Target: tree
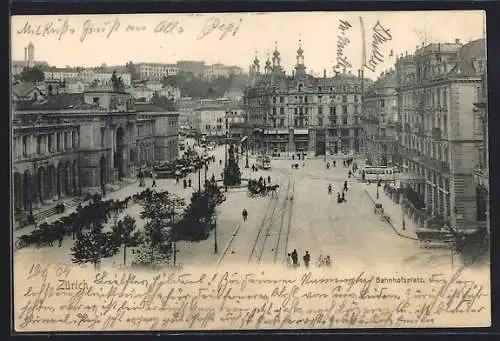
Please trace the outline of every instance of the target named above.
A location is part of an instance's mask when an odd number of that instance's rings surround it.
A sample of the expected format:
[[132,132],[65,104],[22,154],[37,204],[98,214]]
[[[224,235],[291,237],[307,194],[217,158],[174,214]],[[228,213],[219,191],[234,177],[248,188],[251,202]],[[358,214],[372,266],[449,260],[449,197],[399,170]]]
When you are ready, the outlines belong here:
[[91,225],[88,232],[79,232],[75,243],[71,250],[73,256],[72,261],[78,264],[93,263],[95,268],[97,269],[101,259],[110,257],[116,254],[118,250],[118,247],[114,241],[113,236],[111,232],[103,232],[103,225],[99,221]]
[[123,266],[126,267],[126,255],[127,247],[134,247],[139,245],[141,241],[141,235],[139,231],[136,231],[136,224],[135,219],[130,216],[131,215],[126,215],[122,220],[118,221],[116,225],[113,228],[113,238],[114,242],[118,245],[123,245]]
[[123,92],[125,89],[124,83],[121,77],[118,77],[117,74],[116,69],[112,74],[111,80],[114,92]]
[[131,61],[126,63],[125,67],[127,71],[127,72],[131,74],[131,80],[137,80],[139,77],[135,64]]
[[151,103],[154,105],[164,109],[168,111],[175,111],[175,107],[173,103],[168,97],[162,96],[159,95],[158,92],[154,92],[154,93],[151,99]]
[[235,157],[234,148],[234,144],[231,144],[228,151],[228,160],[227,164],[224,169],[224,185],[228,186],[232,186],[241,184],[241,172]]
[[145,199],[141,213],[141,217],[147,221],[144,227],[144,234],[136,260],[137,263],[142,264],[153,265],[160,263],[168,262],[171,258],[173,252],[172,243],[172,227],[175,217],[175,206],[179,207],[184,205],[183,199],[169,194],[168,192],[157,193],[153,191],[153,194]]
[[19,77],[20,80],[27,82],[31,82],[35,83],[43,81],[45,78],[44,72],[40,68],[35,66],[35,67],[24,67]]

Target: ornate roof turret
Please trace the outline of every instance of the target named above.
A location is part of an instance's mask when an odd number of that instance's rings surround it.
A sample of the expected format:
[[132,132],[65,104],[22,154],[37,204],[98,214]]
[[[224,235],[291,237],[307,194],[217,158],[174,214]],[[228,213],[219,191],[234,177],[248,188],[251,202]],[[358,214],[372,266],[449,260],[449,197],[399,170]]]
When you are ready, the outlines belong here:
[[273,58],[279,58],[280,54],[280,52],[278,50],[277,45],[277,41],[275,41],[275,49],[273,53]]
[[299,40],[299,47],[297,51],[297,55],[299,56],[303,56],[304,50],[302,49],[301,40]]

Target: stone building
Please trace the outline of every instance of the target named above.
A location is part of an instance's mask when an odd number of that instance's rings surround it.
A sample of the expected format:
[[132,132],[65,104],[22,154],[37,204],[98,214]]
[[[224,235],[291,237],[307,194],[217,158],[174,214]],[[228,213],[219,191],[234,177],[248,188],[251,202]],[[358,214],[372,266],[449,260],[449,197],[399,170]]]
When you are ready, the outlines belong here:
[[468,231],[475,230],[477,225],[476,186],[473,181],[473,174],[479,159],[479,152],[483,147],[483,126],[474,112],[477,90],[481,83],[481,75],[486,66],[485,43],[484,38],[464,45],[458,39],[454,43],[442,44],[431,44],[418,48],[413,55],[402,56],[395,62],[398,82],[398,103],[401,126],[399,147],[404,171],[414,174],[423,180],[407,184],[426,208],[418,211],[419,224],[437,221],[459,230]]
[[101,91],[76,96],[58,95],[49,97],[46,102],[25,104],[13,111],[13,133],[12,137],[14,198],[13,203],[15,214],[26,213],[64,198],[68,198],[88,192],[97,192],[109,185],[118,182],[124,178],[135,176],[136,168],[148,162],[159,161],[168,162],[178,158],[178,113],[161,112],[135,108],[129,94]]
[[205,99],[197,101],[194,113],[193,122],[193,126],[196,132],[197,136],[206,136],[207,141],[220,141],[224,140],[226,135],[225,120],[227,111],[231,104],[228,100],[229,99],[222,98],[218,99]]
[[477,200],[477,218],[478,228],[481,230],[485,230],[489,233],[490,226],[489,221],[490,213],[489,215],[490,200],[489,196],[490,192],[489,185],[489,161],[488,116],[488,98],[487,75],[487,70],[484,68],[480,87],[478,88],[477,99],[474,105],[474,111],[475,119],[482,124],[483,147],[478,149],[478,162],[473,174],[474,176],[474,183],[476,184]]
[[363,97],[363,115],[362,119],[365,133],[365,152],[369,164],[375,166],[388,166],[395,165],[399,162],[397,154],[397,139],[398,115],[397,94],[396,90],[397,86],[396,72],[392,70],[382,73],[375,83],[366,90]]
[[[327,77],[325,70],[322,77],[315,77],[307,73],[304,58],[304,51],[300,45],[297,52],[295,69],[287,76],[281,65],[281,55],[276,46],[271,61],[268,57],[264,67],[264,73],[260,73],[260,62],[256,56],[250,69],[251,82],[245,91],[244,101],[248,117],[250,144],[253,149],[267,153],[291,154],[301,152],[316,155],[343,153],[359,153],[363,151],[362,139],[361,113],[362,78],[346,72],[336,73],[334,77]],[[368,80],[364,80],[367,86]]]

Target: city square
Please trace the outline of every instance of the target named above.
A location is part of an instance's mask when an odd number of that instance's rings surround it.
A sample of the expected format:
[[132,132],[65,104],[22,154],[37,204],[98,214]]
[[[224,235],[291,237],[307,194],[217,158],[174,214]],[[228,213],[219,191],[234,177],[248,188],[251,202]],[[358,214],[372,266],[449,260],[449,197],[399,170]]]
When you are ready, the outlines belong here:
[[[13,328],[17,331],[88,331],[243,330],[318,328],[408,328],[482,326],[491,325],[490,278],[490,206],[487,68],[485,14],[479,11],[385,12],[316,12],[78,15],[12,17],[11,235],[13,274]],[[67,30],[63,35],[47,28],[41,40],[39,29],[61,26]]]
[[[485,250],[489,233],[486,106],[487,102],[485,39],[480,37],[471,41],[421,41],[414,50],[389,51],[385,70],[372,75],[378,63],[371,54],[361,56],[370,62],[353,70],[342,53],[346,40],[341,40],[333,72],[313,73],[308,66],[306,42],[302,38],[285,50],[294,54],[295,63],[288,63],[278,41],[274,41],[265,58],[249,56],[249,72],[236,65],[183,60],[173,64],[130,62],[117,67],[57,68],[35,58],[35,45],[30,41],[24,48],[24,60],[14,60],[13,109],[13,190],[15,259],[34,258],[130,268],[138,265],[135,259],[147,242],[127,239],[122,229],[126,218],[137,235],[150,240],[157,233],[161,241],[149,240],[151,248],[160,248],[165,261],[154,266],[280,266],[284,268],[334,267],[341,264],[372,268],[389,264],[407,269],[453,269],[457,266],[488,263]],[[372,28],[378,43],[392,41],[393,35],[378,20]],[[96,237],[103,250],[85,251],[85,239]],[[338,19],[340,35],[349,35],[354,22]]]

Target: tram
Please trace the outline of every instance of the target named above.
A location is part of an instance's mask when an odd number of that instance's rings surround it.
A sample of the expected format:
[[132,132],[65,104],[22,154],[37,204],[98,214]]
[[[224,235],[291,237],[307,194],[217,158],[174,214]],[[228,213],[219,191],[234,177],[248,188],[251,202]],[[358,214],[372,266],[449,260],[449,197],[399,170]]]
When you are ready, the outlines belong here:
[[267,170],[271,168],[271,161],[270,157],[263,155],[257,157],[257,167],[261,169]]
[[391,167],[380,166],[376,167],[368,166],[362,170],[363,177],[365,181],[376,181],[380,180],[385,181],[394,181],[395,179],[395,173],[393,168]]

